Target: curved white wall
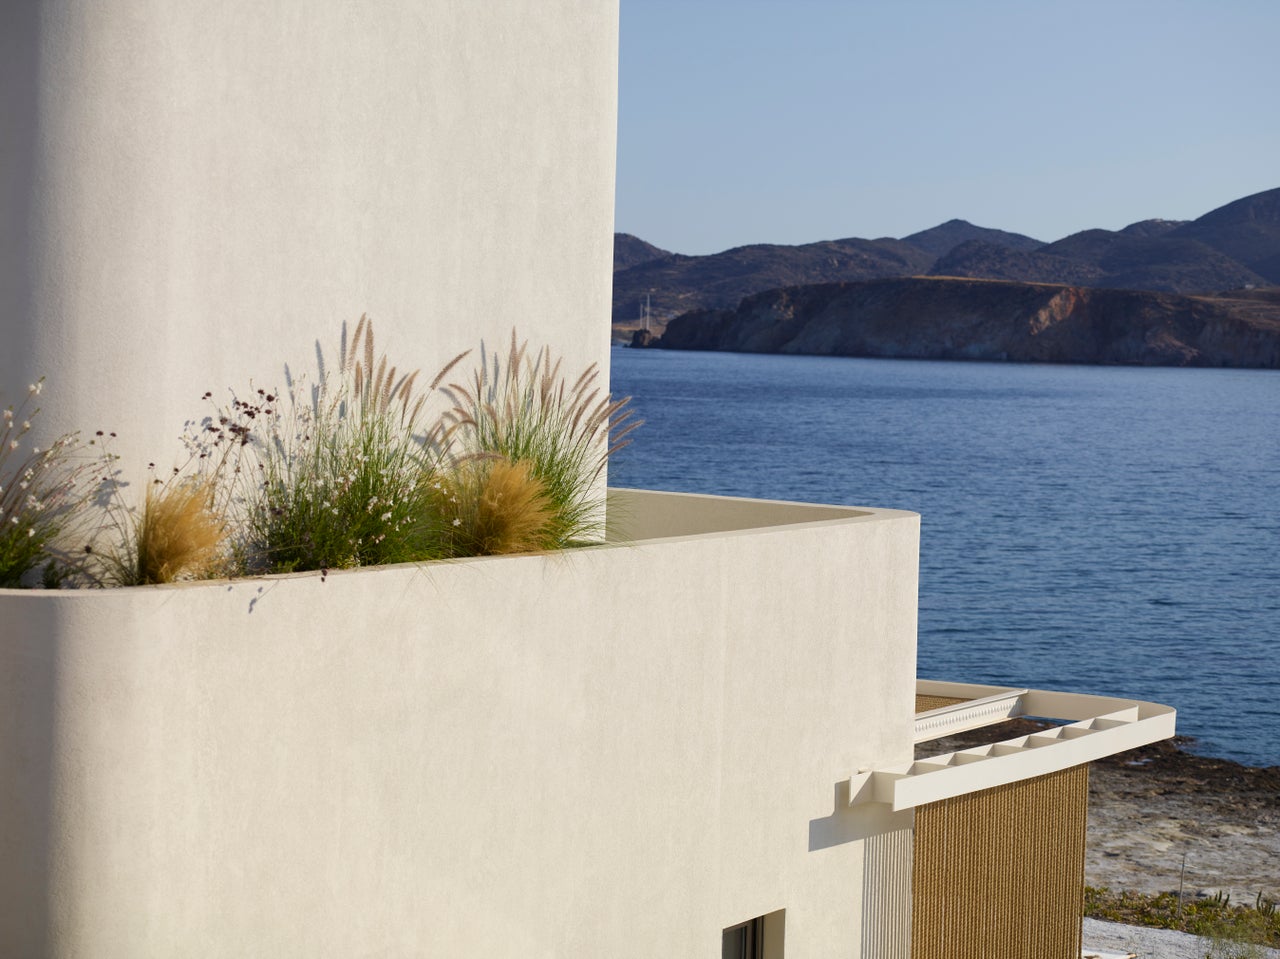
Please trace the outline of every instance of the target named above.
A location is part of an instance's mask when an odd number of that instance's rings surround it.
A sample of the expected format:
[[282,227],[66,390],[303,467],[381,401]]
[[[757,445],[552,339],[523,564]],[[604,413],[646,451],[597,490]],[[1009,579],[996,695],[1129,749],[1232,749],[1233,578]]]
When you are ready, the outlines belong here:
[[206,390],[280,384],[282,363],[313,370],[315,341],[332,346],[341,324],[368,310],[394,360],[432,375],[445,359],[482,341],[504,343],[512,326],[566,354],[569,368],[607,362],[616,104],[617,0],[380,0],[376,3],[317,3],[298,0],[12,0],[0,6],[0,390],[14,401],[37,376],[47,375],[44,429],[116,430],[126,467],[177,457],[176,436]]
[[[835,787],[861,769],[912,758],[918,517],[909,513],[758,504],[756,529],[742,500],[726,530],[552,554],[169,587],[55,592],[0,590],[0,955],[116,957],[585,956],[716,956],[721,928],[785,908],[787,956],[887,956],[867,944],[894,938],[884,926],[908,916],[905,889],[889,896],[885,882],[908,874],[910,817],[838,806]],[[661,514],[686,512],[703,498],[624,492],[636,530],[666,526]]]

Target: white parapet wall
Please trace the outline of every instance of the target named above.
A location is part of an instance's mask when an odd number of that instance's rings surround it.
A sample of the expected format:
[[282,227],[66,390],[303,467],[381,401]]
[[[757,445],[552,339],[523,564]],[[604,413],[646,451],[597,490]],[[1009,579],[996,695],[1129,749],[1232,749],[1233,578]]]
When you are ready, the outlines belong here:
[[[911,761],[919,517],[909,513],[734,501],[617,491],[613,505],[636,532],[662,528],[662,537],[559,553],[173,586],[91,591],[0,591],[0,956],[170,957],[175,956],[716,956],[723,928],[783,909],[787,956],[876,955],[875,942],[904,942],[909,868],[911,812],[851,808],[835,794],[852,769]],[[667,517],[716,513],[685,536]]]
[[608,360],[616,110],[617,0],[379,0],[369,3],[298,0],[5,0],[0,11],[0,405],[21,400],[28,383],[47,375],[42,431],[115,430],[123,467],[132,473],[179,455],[178,434],[204,391],[282,386],[283,364],[314,372],[316,343],[333,353],[340,326],[370,312],[396,361],[432,375],[446,359],[481,342],[502,345],[513,327],[564,354],[570,371]]

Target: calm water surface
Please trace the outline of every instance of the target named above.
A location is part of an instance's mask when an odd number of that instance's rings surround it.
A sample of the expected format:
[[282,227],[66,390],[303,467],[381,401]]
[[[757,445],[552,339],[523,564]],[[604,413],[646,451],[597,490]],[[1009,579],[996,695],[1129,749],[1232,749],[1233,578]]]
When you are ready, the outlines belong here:
[[926,677],[1111,694],[1164,702],[1179,709],[1179,731],[1197,738],[1198,750],[1260,765],[1280,764],[1280,372],[971,364],[614,349],[613,392],[632,395],[645,424],[610,468],[612,485],[910,509],[922,514],[919,674]]

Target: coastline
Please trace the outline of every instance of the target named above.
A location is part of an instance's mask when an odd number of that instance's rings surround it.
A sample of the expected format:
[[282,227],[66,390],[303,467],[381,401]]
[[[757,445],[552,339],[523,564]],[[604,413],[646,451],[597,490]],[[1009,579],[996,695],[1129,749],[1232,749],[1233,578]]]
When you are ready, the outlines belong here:
[[[1253,902],[1258,894],[1273,901],[1280,900],[1280,765],[1260,768],[1191,753],[1187,737],[1177,737],[1094,762],[1091,769],[1086,858],[1086,883],[1091,886],[1148,893],[1177,892],[1180,887],[1188,898],[1221,890],[1229,893],[1233,902]],[[983,742],[1025,734],[1045,724],[1030,720],[1016,720],[927,744],[930,753],[944,752]]]
[[1258,894],[1273,901],[1280,900],[1280,766],[1258,768],[1187,752],[1185,738],[1179,737],[1095,762],[1091,776],[1086,878],[1089,885],[1151,893],[1183,889],[1185,895],[1221,890],[1229,892],[1233,901],[1252,903]]

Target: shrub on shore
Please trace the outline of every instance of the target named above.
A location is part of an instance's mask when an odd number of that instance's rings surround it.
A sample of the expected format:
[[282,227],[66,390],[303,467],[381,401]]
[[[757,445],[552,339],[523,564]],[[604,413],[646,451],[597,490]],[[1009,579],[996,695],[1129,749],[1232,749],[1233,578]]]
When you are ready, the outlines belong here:
[[1106,888],[1086,887],[1085,915],[1091,918],[1136,925],[1170,929],[1200,936],[1205,941],[1207,953],[1213,959],[1249,956],[1249,946],[1280,948],[1280,908],[1259,893],[1253,902],[1233,903],[1226,895],[1182,899],[1173,891],[1153,895],[1127,891],[1113,891]]

